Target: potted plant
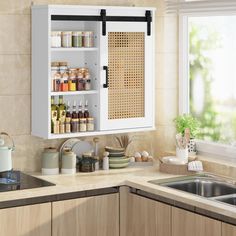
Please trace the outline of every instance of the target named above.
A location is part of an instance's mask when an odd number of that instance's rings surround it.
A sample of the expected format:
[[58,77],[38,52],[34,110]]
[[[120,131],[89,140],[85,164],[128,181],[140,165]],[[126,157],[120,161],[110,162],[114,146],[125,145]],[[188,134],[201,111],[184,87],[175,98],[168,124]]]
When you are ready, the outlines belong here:
[[177,134],[178,133],[182,135],[182,137],[186,137],[188,142],[188,150],[190,153],[193,152],[195,153],[196,151],[196,145],[194,139],[199,131],[200,124],[199,124],[198,120],[191,115],[189,114],[184,114],[176,117],[174,120],[176,127]]

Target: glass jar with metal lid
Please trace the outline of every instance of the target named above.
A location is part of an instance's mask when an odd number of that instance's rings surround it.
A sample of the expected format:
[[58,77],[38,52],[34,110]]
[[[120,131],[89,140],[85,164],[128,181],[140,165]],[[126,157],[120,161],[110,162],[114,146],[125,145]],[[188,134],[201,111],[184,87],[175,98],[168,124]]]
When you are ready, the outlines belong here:
[[51,34],[51,47],[53,48],[57,48],[61,47],[61,31],[52,31]]
[[82,41],[83,37],[83,32],[81,31],[74,31],[76,32],[72,32],[72,47],[82,47],[83,45],[83,39]]
[[62,32],[62,47],[64,47],[68,48],[72,47],[72,32],[70,31],[66,31]]
[[92,31],[86,31],[84,32],[83,33],[83,46],[86,47],[94,47],[94,35]]

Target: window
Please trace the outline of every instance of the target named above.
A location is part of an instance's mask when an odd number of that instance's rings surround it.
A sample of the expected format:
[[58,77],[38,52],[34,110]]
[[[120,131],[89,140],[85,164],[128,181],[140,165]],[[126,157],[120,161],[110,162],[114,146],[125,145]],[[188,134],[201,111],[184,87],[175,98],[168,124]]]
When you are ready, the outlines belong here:
[[191,114],[198,118],[201,124],[201,129],[198,138],[203,140],[229,144],[231,145],[235,143],[236,137],[236,16],[206,16],[202,17],[188,17],[188,28],[189,48],[188,55],[189,63],[188,67],[189,75],[189,110]]
[[179,38],[180,48],[179,54],[180,70],[180,91],[179,95],[180,99],[179,105],[180,109],[180,113],[189,113],[198,118],[201,124],[201,129],[198,137],[198,150],[205,152],[228,156],[232,157],[236,157],[236,11],[236,3],[233,3],[235,6],[231,12],[227,9],[220,10],[220,6],[215,8],[206,4],[207,1],[202,0],[206,5],[206,9],[201,4],[196,6],[199,8],[190,7],[187,5],[178,5],[179,20],[180,28]]

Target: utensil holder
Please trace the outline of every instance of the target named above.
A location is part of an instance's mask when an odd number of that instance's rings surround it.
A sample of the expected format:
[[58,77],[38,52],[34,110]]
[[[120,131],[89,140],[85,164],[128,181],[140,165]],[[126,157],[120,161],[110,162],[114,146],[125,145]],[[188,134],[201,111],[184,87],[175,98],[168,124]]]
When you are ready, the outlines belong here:
[[188,163],[188,148],[182,149],[181,149],[177,147],[176,150],[176,157],[182,161],[184,165],[185,164]]

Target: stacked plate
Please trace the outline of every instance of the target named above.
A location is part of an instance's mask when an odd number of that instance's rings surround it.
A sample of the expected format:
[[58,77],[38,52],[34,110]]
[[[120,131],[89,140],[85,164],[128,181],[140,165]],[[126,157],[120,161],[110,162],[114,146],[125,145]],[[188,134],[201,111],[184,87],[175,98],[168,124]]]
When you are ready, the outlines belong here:
[[109,168],[114,169],[124,168],[128,166],[129,164],[129,158],[125,156],[125,150],[124,148],[110,147],[106,146],[105,149],[105,151],[109,152]]

